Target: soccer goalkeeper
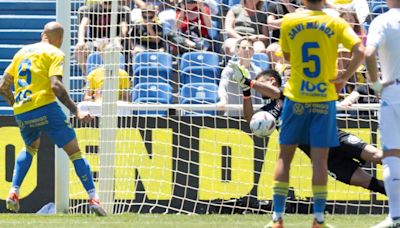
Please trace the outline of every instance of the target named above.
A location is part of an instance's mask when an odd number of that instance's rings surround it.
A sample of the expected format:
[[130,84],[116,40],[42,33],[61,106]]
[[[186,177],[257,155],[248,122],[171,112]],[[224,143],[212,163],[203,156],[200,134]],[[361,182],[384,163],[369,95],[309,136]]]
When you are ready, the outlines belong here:
[[[13,106],[15,117],[20,129],[21,134],[26,146],[19,154],[16,160],[11,189],[9,195],[6,200],[6,205],[7,209],[17,212],[19,209],[19,189],[31,165],[32,159],[38,151],[40,143],[40,135],[43,131],[54,141],[57,146],[63,148],[74,165],[76,173],[80,179],[89,196],[89,207],[96,214],[100,216],[105,216],[106,214],[100,203],[94,184],[89,164],[83,156],[78,144],[75,133],[67,118],[56,101],[56,97],[80,120],[84,122],[90,122],[92,118],[89,113],[79,110],[75,104],[70,98],[62,83],[64,57],[64,53],[60,50],[63,40],[63,33],[64,31],[60,23],[55,22],[51,22],[46,24],[41,36],[41,42],[26,46],[17,52],[8,68],[6,69],[5,74],[0,82],[0,93],[6,100],[9,105]],[[12,84],[14,84],[15,92],[15,96],[11,91]]]

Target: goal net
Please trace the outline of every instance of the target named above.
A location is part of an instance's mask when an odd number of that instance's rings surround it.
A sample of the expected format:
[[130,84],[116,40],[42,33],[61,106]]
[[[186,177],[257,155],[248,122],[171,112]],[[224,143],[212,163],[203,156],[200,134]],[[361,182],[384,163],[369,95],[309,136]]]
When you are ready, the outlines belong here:
[[[117,213],[131,212],[152,213],[264,213],[272,211],[272,194],[273,172],[279,151],[277,131],[267,138],[259,138],[253,135],[242,115],[241,90],[237,84],[222,77],[229,74],[226,67],[229,61],[240,61],[247,58],[253,77],[261,70],[274,69],[280,72],[284,80],[290,75],[290,66],[284,63],[276,40],[277,25],[265,23],[269,16],[279,19],[283,14],[272,12],[272,1],[260,2],[250,10],[251,24],[245,17],[239,1],[194,0],[172,1],[134,1],[97,1],[71,0],[71,62],[70,93],[80,108],[87,110],[97,118],[91,125],[84,125],[73,121],[81,149],[91,165],[97,190],[108,212]],[[360,69],[342,92],[341,99],[348,97],[353,91],[359,93],[352,103],[365,103],[346,108],[339,108],[337,119],[340,128],[379,148],[376,111],[373,96],[366,86],[365,69]],[[332,213],[387,213],[386,198],[382,195],[359,187],[347,185],[329,177],[327,210]],[[308,213],[312,211],[311,168],[310,159],[298,149],[292,165],[287,211],[293,213]],[[69,179],[69,212],[74,213],[88,212],[87,195],[70,166]],[[381,167],[366,161],[361,167],[370,175],[382,179]],[[243,49],[252,55],[238,54],[242,44],[233,38],[235,34],[250,36],[251,44],[245,43]],[[349,52],[339,48],[339,69],[344,69],[348,60]],[[265,102],[258,93],[252,92],[255,108],[260,108]],[[244,21],[226,27],[231,19]],[[355,24],[362,29],[364,24]]]

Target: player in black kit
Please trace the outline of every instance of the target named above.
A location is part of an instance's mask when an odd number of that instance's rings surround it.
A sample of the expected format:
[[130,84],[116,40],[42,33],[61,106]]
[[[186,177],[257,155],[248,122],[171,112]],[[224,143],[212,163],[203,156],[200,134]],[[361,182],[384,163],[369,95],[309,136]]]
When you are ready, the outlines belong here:
[[[356,136],[338,129],[338,135],[340,143],[340,147],[331,148],[329,152],[328,166],[329,174],[335,179],[344,183],[365,188],[379,193],[386,194],[384,187],[383,181],[379,180],[365,172],[361,167],[366,161],[372,162],[376,164],[381,162],[382,156],[382,151],[360,139]],[[257,111],[267,111],[278,120],[281,114],[283,101],[284,98],[282,94],[279,99],[271,99],[268,97],[263,97],[266,103],[267,104]],[[282,81],[281,77],[277,71],[271,70],[267,70],[260,73],[256,78],[257,83],[266,83],[271,86],[281,87]],[[243,102],[244,116],[248,123],[249,123],[254,113],[251,99],[244,99]],[[310,156],[310,146],[306,145],[297,145],[309,158]],[[266,87],[254,86],[253,88],[262,94],[268,94],[268,91],[262,91]]]

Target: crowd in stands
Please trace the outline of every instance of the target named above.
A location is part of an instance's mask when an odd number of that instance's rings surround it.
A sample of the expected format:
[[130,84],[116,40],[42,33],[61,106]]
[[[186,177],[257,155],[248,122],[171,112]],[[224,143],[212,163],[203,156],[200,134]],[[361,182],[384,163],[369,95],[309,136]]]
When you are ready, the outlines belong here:
[[[107,45],[113,40],[115,46],[120,49],[122,65],[119,73],[120,81],[119,88],[123,91],[119,95],[120,101],[135,102],[134,98],[129,92],[129,88],[133,89],[139,82],[155,82],[159,80],[143,80],[136,77],[162,77],[172,86],[174,91],[179,93],[184,81],[182,77],[184,60],[194,65],[184,71],[189,74],[204,74],[204,80],[189,80],[193,82],[215,83],[220,86],[217,91],[198,92],[202,96],[192,103],[208,103],[206,99],[207,93],[217,93],[218,99],[214,102],[219,107],[223,107],[227,104],[240,104],[242,99],[239,86],[231,80],[233,70],[229,68],[229,61],[237,62],[249,69],[252,79],[262,70],[272,69],[279,72],[284,82],[290,77],[290,65],[284,60],[279,46],[280,26],[283,15],[303,9],[300,0],[143,0],[119,0],[118,5],[116,39],[110,39],[111,23],[111,0],[89,0],[77,11],[79,23],[78,35],[74,54],[82,76],[86,82],[84,101],[97,102],[101,99],[101,88],[104,81],[104,66],[101,61],[94,69],[88,67],[90,54],[98,52],[103,53]],[[378,12],[377,7],[383,12],[388,9],[384,2],[377,3],[364,0],[329,0],[326,5],[325,13],[344,18],[365,43],[368,25]],[[341,105],[346,106],[356,103],[374,103],[379,101],[368,86],[365,67],[361,67],[341,93]],[[138,62],[143,60],[141,53],[166,53],[173,58],[170,66],[158,65],[155,69],[143,70]],[[208,65],[209,57],[185,60],[185,53],[210,53],[217,54],[217,65]],[[345,69],[349,61],[350,51],[338,46],[338,70]],[[156,58],[171,58],[155,55],[146,57],[146,61],[154,62]],[[253,94],[256,103],[261,103],[263,99],[257,94]],[[225,112],[225,115],[241,115],[240,112]],[[172,74],[168,71],[164,72],[165,67],[173,67]],[[214,67],[211,74],[203,73]],[[153,99],[148,102],[161,102]],[[179,98],[171,102],[179,102]]]

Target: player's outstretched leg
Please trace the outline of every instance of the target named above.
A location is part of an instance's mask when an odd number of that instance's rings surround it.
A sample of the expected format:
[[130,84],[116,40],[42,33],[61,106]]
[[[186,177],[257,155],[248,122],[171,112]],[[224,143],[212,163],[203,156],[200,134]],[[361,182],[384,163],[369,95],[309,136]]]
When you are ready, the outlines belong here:
[[89,204],[90,210],[99,216],[105,216],[107,215],[106,211],[102,207],[100,201],[95,188],[90,167],[88,161],[83,157],[81,152],[79,149],[78,144],[76,138],[62,148],[68,153],[70,159],[73,163],[76,173],[83,185],[89,196]]
[[6,208],[11,211],[18,212],[20,207],[19,204],[19,189],[31,165],[33,157],[34,157],[38,150],[38,149],[32,147],[26,146],[26,148],[22,149],[17,158],[15,164],[14,172],[12,182],[12,186],[10,190],[9,194],[6,200]]

